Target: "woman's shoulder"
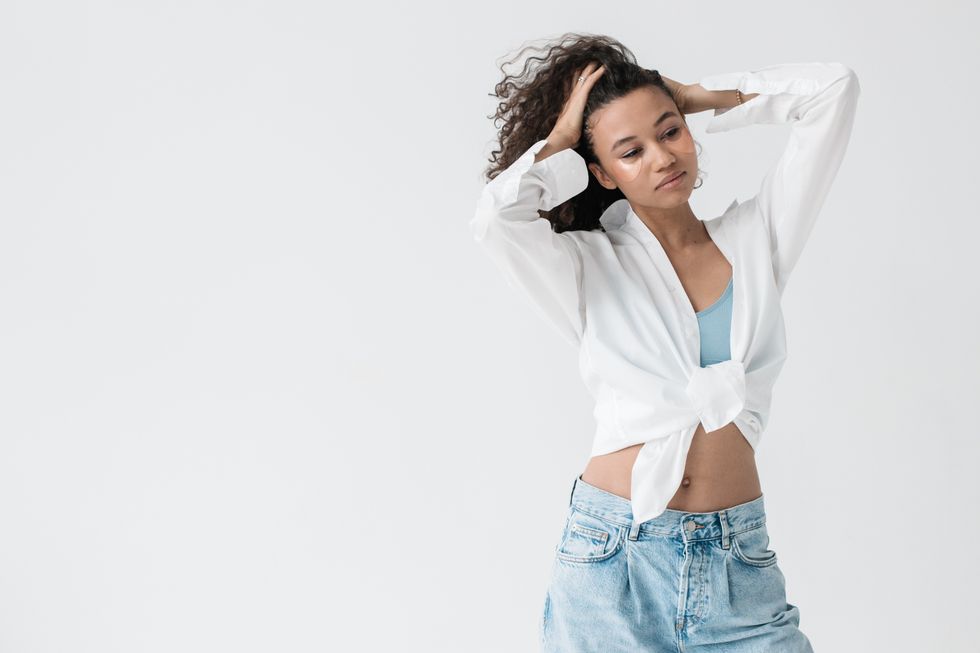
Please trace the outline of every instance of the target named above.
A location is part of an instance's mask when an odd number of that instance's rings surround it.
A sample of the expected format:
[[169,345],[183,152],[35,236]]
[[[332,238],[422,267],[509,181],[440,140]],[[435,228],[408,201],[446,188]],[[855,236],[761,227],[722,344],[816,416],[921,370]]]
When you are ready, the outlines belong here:
[[737,220],[739,215],[744,212],[744,202],[740,202],[737,198],[734,198],[723,211],[703,221],[707,223],[709,222],[717,226],[726,226]]
[[593,254],[608,253],[613,253],[616,248],[627,246],[635,246],[639,244],[634,237],[621,228],[604,225],[590,230],[583,229],[563,232],[575,241],[581,249]]
[[756,200],[754,197],[742,202],[735,197],[723,212],[705,221],[717,231],[724,231],[727,235],[736,236],[743,233],[747,230],[753,231],[762,224]]

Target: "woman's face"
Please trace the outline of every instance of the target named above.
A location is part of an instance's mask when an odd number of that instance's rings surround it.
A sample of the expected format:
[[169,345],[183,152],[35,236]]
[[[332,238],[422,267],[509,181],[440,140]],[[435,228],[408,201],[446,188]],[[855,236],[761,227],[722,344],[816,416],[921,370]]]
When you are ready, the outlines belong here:
[[[694,140],[675,103],[660,89],[652,87],[639,88],[596,111],[589,118],[594,148],[600,165],[589,164],[590,169],[604,187],[610,189],[618,187],[631,202],[644,206],[668,208],[687,202],[697,178],[698,163]],[[667,187],[658,187],[678,172],[683,173],[678,181]]]

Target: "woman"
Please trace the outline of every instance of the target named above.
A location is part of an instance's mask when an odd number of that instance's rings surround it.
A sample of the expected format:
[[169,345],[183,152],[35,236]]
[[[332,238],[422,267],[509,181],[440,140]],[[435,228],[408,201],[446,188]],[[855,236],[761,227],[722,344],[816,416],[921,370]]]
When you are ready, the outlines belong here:
[[[786,601],[785,584],[765,527],[765,509],[754,453],[768,420],[772,388],[787,354],[780,299],[843,158],[850,135],[860,88],[854,71],[839,63],[785,64],[706,77],[694,84],[681,84],[637,65],[632,54],[611,37],[571,34],[554,43],[523,78],[506,77],[498,86],[501,149],[487,172],[489,180],[470,225],[475,238],[512,284],[578,353],[583,379],[595,400],[596,433],[589,462],[573,482],[567,519],[559,541],[540,624],[543,651],[813,651],[799,627],[799,609]],[[714,110],[707,134],[761,123],[786,123],[793,128],[786,148],[749,201],[733,201],[721,215],[700,220],[688,204],[698,176],[698,156],[685,114]]]

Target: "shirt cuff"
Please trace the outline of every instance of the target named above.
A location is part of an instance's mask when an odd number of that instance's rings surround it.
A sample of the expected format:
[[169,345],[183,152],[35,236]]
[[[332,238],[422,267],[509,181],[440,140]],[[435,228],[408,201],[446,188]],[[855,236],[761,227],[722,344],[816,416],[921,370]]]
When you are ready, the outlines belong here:
[[585,190],[588,185],[588,169],[583,157],[570,147],[553,154],[538,162],[534,161],[535,156],[547,143],[547,139],[542,139],[534,144],[510,166],[487,184],[486,189],[496,206],[501,207],[513,204],[517,199],[521,182],[526,175],[530,175],[539,180],[542,191],[538,207],[543,210],[550,210]]
[[813,63],[800,63],[778,64],[751,70],[708,75],[697,82],[708,91],[737,89],[746,94],[758,93],[759,97],[751,99],[733,107],[715,109],[712,117],[705,129],[706,134],[725,131],[748,124],[785,122],[789,108],[798,105],[802,98],[787,99],[781,102],[777,101],[776,96],[812,96],[838,79],[847,75],[850,70],[842,64],[817,62]]

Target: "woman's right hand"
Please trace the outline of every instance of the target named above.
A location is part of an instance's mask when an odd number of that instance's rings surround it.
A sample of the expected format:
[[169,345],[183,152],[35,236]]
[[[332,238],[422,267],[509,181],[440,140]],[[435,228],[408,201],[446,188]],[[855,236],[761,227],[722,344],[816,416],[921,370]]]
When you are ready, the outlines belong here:
[[[563,144],[571,148],[577,147],[579,143],[583,129],[583,115],[587,99],[592,87],[605,71],[604,66],[591,62],[584,68],[576,72],[573,82],[572,90],[563,107],[548,139],[552,143]],[[585,78],[580,81],[578,77]]]

